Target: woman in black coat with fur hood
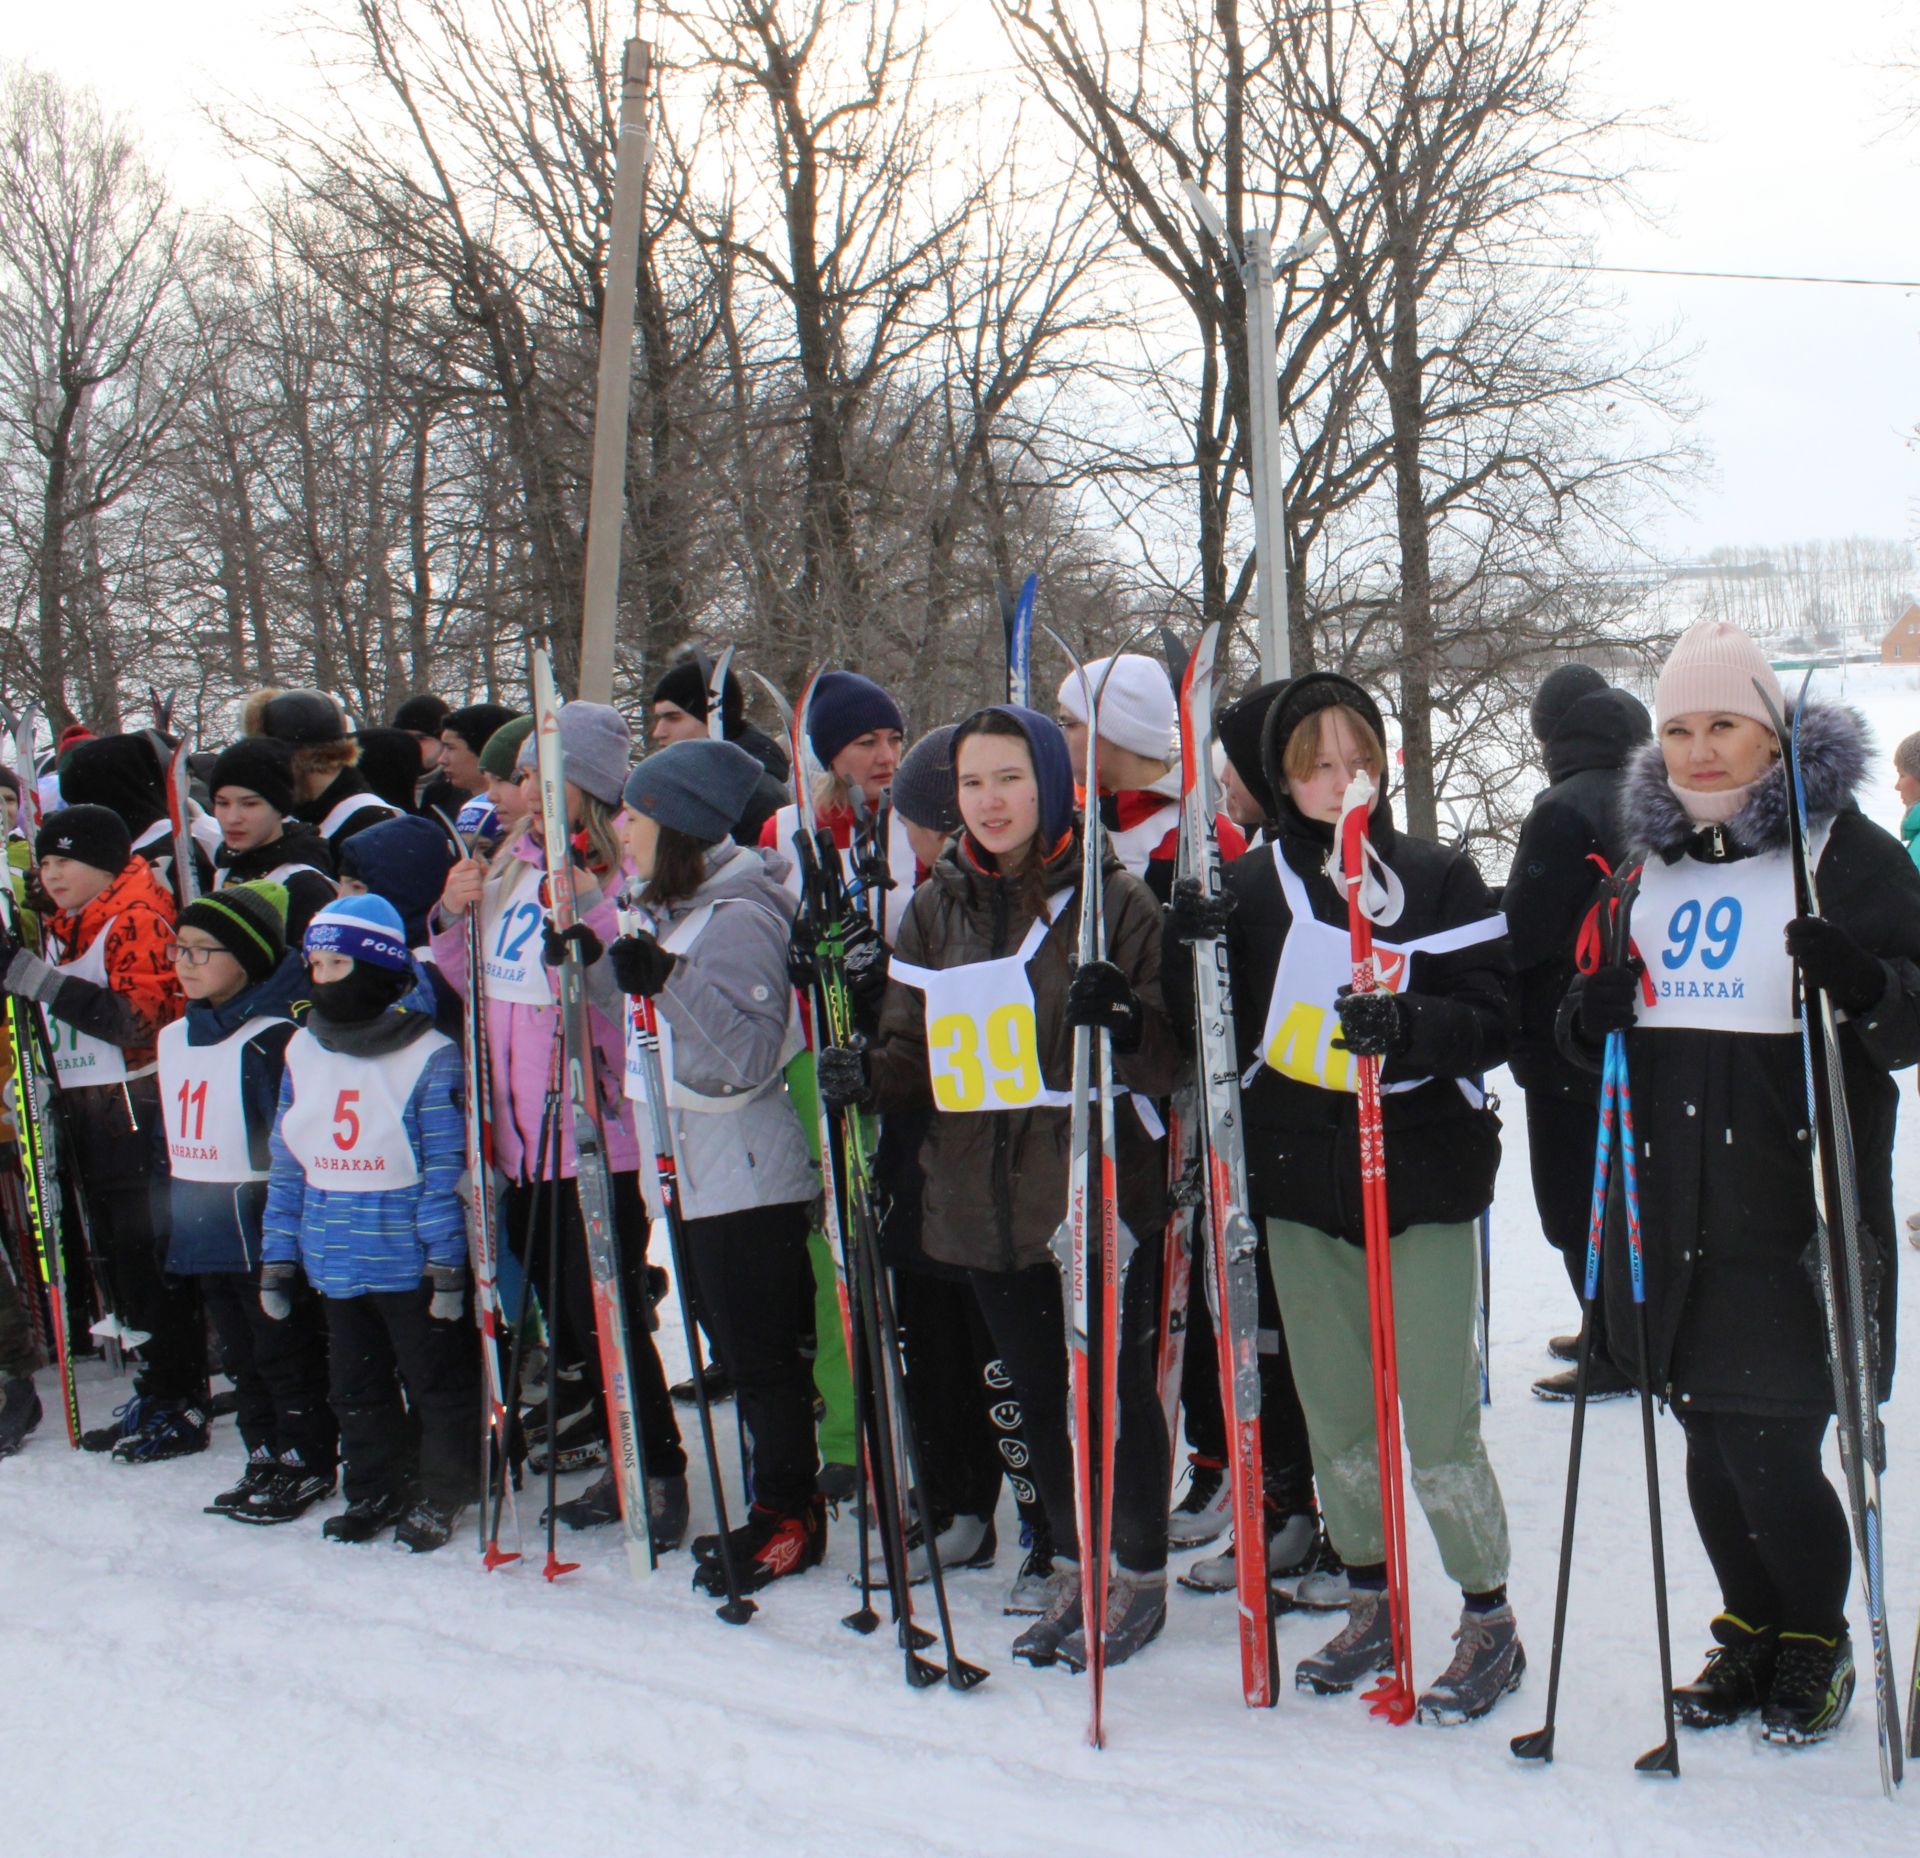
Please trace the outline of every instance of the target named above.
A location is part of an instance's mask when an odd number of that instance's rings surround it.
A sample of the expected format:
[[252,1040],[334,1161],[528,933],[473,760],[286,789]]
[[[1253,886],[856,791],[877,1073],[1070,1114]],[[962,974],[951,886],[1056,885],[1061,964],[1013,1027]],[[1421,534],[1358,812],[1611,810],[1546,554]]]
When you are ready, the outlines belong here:
[[1622,817],[1639,878],[1631,909],[1632,957],[1574,982],[1561,1017],[1563,1044],[1593,1064],[1609,1030],[1625,1030],[1638,1156],[1650,1352],[1640,1359],[1620,1195],[1610,1209],[1605,1254],[1610,1345],[1620,1367],[1672,1405],[1686,1432],[1690,1506],[1723,1593],[1706,1670],[1675,1694],[1683,1722],[1706,1728],[1758,1712],[1769,1741],[1818,1741],[1841,1722],[1855,1682],[1844,1611],[1851,1558],[1847,1513],[1822,1468],[1822,1441],[1833,1409],[1832,1382],[1812,1247],[1815,1223],[1807,1090],[1795,1000],[1794,966],[1844,1014],[1840,1036],[1884,1397],[1892,1365],[1895,1259],[1891,1167],[1897,1093],[1888,1073],[1920,1059],[1920,876],[1896,839],[1860,815],[1852,800],[1867,761],[1862,724],[1851,711],[1809,702],[1799,730],[1820,917],[1796,916],[1786,769],[1760,691],[1785,708],[1765,655],[1733,626],[1702,621],[1681,638],[1658,680],[1655,741],[1637,753],[1623,776]]

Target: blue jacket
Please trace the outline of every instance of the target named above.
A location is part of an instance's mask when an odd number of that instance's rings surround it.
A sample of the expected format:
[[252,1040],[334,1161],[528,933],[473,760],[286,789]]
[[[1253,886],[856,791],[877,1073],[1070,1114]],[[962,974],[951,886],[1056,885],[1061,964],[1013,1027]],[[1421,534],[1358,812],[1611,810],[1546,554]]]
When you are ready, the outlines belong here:
[[[294,1097],[291,1074],[283,1081],[270,1149],[271,1169],[264,1222],[264,1256],[267,1263],[299,1261],[310,1284],[330,1299],[417,1288],[429,1265],[463,1265],[467,1258],[466,1216],[456,1190],[465,1166],[461,1053],[450,1043],[435,1050],[409,1096],[402,1120],[421,1177],[412,1186],[372,1192],[345,1192],[311,1186],[283,1140],[282,1125]],[[423,976],[411,993],[375,1026],[401,1015],[431,1017],[433,1002]],[[379,1065],[383,1058],[352,1057],[349,1062]]]
[[[272,974],[219,1007],[192,1001],[184,1014],[189,1045],[203,1046],[222,1042],[251,1017],[285,1015],[287,1022],[264,1029],[247,1042],[241,1057],[241,1090],[253,1166],[269,1167],[269,1146],[280,1095],[286,1046],[294,1030],[290,1012],[295,1001],[304,997],[309,980],[301,958],[289,954]],[[220,1183],[172,1178],[169,1184],[171,1227],[166,1269],[175,1274],[254,1271],[261,1262],[261,1223],[268,1189],[265,1182]]]

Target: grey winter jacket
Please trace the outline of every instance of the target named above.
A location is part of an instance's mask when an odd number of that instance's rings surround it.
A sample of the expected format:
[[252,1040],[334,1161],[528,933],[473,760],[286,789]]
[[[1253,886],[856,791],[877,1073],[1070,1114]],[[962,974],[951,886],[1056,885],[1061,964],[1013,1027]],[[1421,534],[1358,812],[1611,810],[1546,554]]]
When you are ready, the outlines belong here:
[[[780,881],[787,867],[780,855],[722,843],[708,854],[706,875],[695,895],[652,913],[663,942],[694,912],[713,906],[705,924],[654,1002],[673,1052],[669,1112],[683,1213],[689,1220],[809,1200],[820,1191],[816,1167],[784,1081],[782,1060],[794,995],[785,964],[794,904]],[[640,1173],[650,1210],[658,1213],[651,1130],[644,1105],[634,1103],[642,1160]],[[710,1101],[697,1107],[685,1100],[685,1092]]]

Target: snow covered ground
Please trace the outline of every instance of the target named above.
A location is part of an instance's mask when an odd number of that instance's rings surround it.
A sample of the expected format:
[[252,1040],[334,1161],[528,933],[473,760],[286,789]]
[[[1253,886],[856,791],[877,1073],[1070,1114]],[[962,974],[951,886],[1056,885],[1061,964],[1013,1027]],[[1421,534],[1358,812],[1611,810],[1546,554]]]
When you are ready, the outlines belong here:
[[[1506,1743],[1543,1710],[1568,1415],[1526,1392],[1548,1364],[1543,1339],[1575,1318],[1561,1268],[1533,1226],[1518,1092],[1507,1088],[1508,1153],[1494,1225],[1491,1451],[1513,1513],[1513,1598],[1534,1663],[1523,1689],[1484,1724],[1449,1731],[1381,1725],[1358,1702],[1283,1695],[1271,1713],[1241,1707],[1231,1601],[1175,1591],[1167,1635],[1109,1682],[1107,1751],[1084,1748],[1085,1690],[1074,1678],[1012,1667],[1000,1602],[1016,1561],[1008,1512],[999,1567],[952,1580],[961,1650],[994,1673],[976,1693],[909,1692],[889,1643],[845,1631],[855,1532],[836,1528],[826,1569],[776,1587],[744,1630],[718,1624],[677,1554],[638,1592],[608,1530],[569,1540],[583,1567],[550,1588],[529,1561],[486,1576],[466,1538],[430,1559],[323,1543],[317,1520],[253,1532],[200,1513],[240,1458],[227,1421],[209,1457],[134,1470],[67,1452],[53,1416],[23,1455],[0,1468],[0,1679],[11,1705],[0,1749],[0,1853],[195,1858],[232,1853],[398,1855],[646,1853],[918,1854],[1385,1853],[1657,1857],[1685,1852],[1911,1854],[1920,1842],[1917,1800],[1880,1799],[1869,1684],[1833,1743],[1783,1754],[1741,1729],[1685,1738],[1681,1781],[1636,1777],[1631,1760],[1658,1739],[1660,1721],[1637,1408],[1619,1401],[1592,1411],[1557,1762],[1545,1770],[1515,1764]],[[1907,1369],[1889,1416],[1888,1575],[1902,1676],[1920,1623],[1920,1319],[1911,1293],[1900,1320]],[[1696,1670],[1716,1596],[1685,1507],[1678,1426],[1659,1423],[1678,1675]],[[1880,737],[1871,810],[1885,821],[1898,812],[1882,775],[1893,741],[1920,721],[1916,674],[1851,672],[1844,695],[1868,710]],[[1444,1665],[1456,1607],[1414,1511],[1415,1663],[1423,1680]],[[1900,1131],[1900,1205],[1920,1207],[1920,1117]],[[1332,1622],[1295,1615],[1279,1628],[1285,1665],[1317,1644]],[[90,1423],[124,1394],[96,1368],[82,1386]]]

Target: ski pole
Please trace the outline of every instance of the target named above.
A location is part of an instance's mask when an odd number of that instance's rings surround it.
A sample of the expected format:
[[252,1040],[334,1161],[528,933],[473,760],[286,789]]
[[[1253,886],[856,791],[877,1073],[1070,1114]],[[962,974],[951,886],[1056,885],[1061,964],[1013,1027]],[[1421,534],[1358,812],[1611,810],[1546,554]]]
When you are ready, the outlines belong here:
[[[560,1561],[557,1554],[558,1398],[558,1360],[557,1347],[560,1273],[559,1258],[563,1227],[562,1212],[563,1188],[560,1147],[558,1136],[559,1092],[557,1081],[550,1087],[556,1133],[549,1154],[550,1177],[545,1192],[547,1248],[546,1263],[546,1296],[550,1346],[546,1401],[548,1451],[545,1475],[547,1552],[542,1574],[551,1583],[567,1572],[575,1571],[580,1564]],[[610,1438],[609,1451],[618,1450],[618,1440]]]

